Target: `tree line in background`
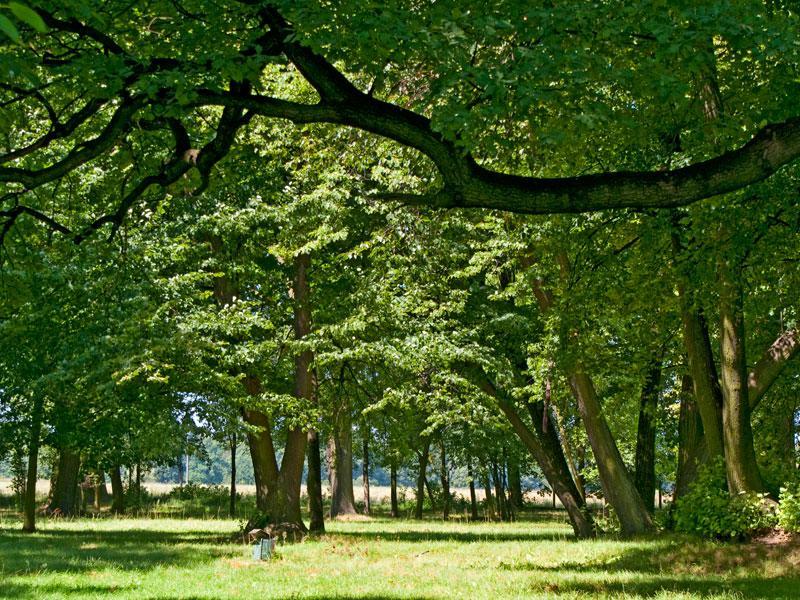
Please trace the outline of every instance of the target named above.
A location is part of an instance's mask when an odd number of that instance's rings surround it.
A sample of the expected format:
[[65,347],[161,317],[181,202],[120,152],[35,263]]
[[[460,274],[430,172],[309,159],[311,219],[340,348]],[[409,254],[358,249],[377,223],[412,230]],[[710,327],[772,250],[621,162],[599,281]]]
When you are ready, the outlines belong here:
[[137,482],[146,468],[170,463],[205,438],[250,451],[257,508],[267,521],[304,528],[300,486],[305,476],[311,531],[325,530],[321,485],[325,453],[330,466],[331,516],[354,512],[353,457],[388,471],[393,490],[402,471],[416,473],[416,516],[421,518],[429,468],[437,474],[446,518],[455,467],[508,519],[522,504],[521,473],[544,479],[562,504],[578,537],[597,532],[587,495],[605,498],[625,535],[653,531],[655,488],[672,491],[671,526],[736,535],[769,521],[778,501],[797,493],[800,216],[798,197],[798,14],[789,4],[746,1],[696,5],[499,3],[396,3],[373,11],[358,2],[231,2],[139,3],[31,2],[40,23],[17,8],[15,30],[3,40],[0,139],[0,287],[0,448],[25,486],[25,530],[35,530],[35,481],[42,447],[56,455],[49,511],[71,512],[81,478],[110,476],[114,510],[123,511],[123,465]]

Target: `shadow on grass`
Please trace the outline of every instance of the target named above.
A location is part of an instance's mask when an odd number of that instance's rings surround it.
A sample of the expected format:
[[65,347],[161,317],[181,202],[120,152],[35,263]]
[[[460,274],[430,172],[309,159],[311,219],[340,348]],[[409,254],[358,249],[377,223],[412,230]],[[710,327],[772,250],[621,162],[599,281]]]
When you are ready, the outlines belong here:
[[200,565],[231,553],[217,545],[229,543],[231,538],[211,535],[201,531],[183,531],[177,532],[144,530],[96,531],[88,530],[45,530],[32,535],[14,531],[0,530],[0,565],[6,574],[35,574],[43,569],[49,572],[80,572],[107,567],[112,567],[125,570],[146,570],[164,563],[181,566]]
[[651,540],[646,547],[635,547],[626,550],[616,557],[580,563],[569,562],[551,566],[540,566],[530,562],[522,562],[503,566],[508,569],[553,573],[546,583],[536,587],[538,591],[553,594],[581,594],[654,596],[660,593],[690,593],[702,596],[717,594],[732,594],[742,598],[790,599],[800,597],[800,571],[796,566],[800,560],[800,547],[765,546],[756,544],[715,544],[692,540],[673,539],[669,540]]
[[74,597],[83,598],[88,596],[105,595],[109,595],[129,589],[132,586],[100,585],[78,585],[74,586],[56,585],[36,585],[21,583],[13,583],[3,582],[0,586],[0,598],[14,598],[37,597],[42,595],[46,595],[50,597]]
[[531,590],[555,595],[610,597],[637,597],[646,598],[658,595],[683,594],[692,594],[699,597],[723,595],[749,599],[797,599],[800,588],[800,580],[793,578],[728,577],[716,580],[689,578],[665,577],[654,575],[652,577],[634,581],[593,581],[571,580],[538,586]]

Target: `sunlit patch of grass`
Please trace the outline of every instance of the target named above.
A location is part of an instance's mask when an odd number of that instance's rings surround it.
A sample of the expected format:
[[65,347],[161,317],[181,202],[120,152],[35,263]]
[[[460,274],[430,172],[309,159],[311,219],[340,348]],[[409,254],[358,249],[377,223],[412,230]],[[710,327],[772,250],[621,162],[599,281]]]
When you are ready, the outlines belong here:
[[0,598],[331,598],[610,598],[796,598],[800,590],[800,548],[712,543],[674,536],[629,540],[607,539],[576,541],[561,520],[528,520],[511,523],[484,523],[374,519],[367,521],[336,521],[327,523],[328,533],[296,545],[280,547],[274,560],[258,564],[250,559],[250,548],[231,541],[239,523],[229,520],[110,519],[42,520],[40,533],[28,536],[19,533],[19,523],[6,518],[0,525]]

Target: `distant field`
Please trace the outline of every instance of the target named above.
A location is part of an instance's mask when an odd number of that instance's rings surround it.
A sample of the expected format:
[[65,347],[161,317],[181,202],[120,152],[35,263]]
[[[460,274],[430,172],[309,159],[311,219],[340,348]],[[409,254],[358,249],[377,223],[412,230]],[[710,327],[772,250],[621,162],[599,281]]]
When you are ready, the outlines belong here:
[[[549,492],[531,492],[525,494],[526,502],[544,507],[552,506],[552,497]],[[380,486],[370,485],[370,497],[372,501],[378,503],[389,502],[390,492],[389,486]],[[178,484],[146,482],[142,485],[151,493],[157,496],[169,493]],[[37,483],[37,494],[43,496],[48,493],[50,484],[49,480],[39,479]],[[255,485],[237,484],[237,491],[244,495],[255,495]],[[0,495],[7,495],[11,493],[9,479],[0,479]],[[363,501],[363,488],[359,480],[354,486],[355,499],[358,503]],[[460,487],[450,488],[454,494],[465,499],[469,499],[469,489]],[[397,492],[401,497],[405,494],[405,498],[414,499],[414,490],[407,487],[400,487]],[[476,497],[481,502],[485,497],[485,491],[476,488]],[[600,505],[603,501],[590,496],[589,504]],[[326,497],[330,494],[328,487],[323,484],[323,493]],[[556,498],[556,507],[562,507],[561,503]],[[305,486],[302,486],[302,493],[305,494]],[[664,495],[664,501],[667,501],[668,497]]]

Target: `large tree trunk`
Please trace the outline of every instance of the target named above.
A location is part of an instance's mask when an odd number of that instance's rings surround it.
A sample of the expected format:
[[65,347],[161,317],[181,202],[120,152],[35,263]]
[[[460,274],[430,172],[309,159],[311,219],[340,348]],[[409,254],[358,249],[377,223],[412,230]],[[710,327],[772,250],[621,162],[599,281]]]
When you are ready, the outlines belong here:
[[43,398],[36,396],[34,400],[31,416],[31,428],[29,433],[28,452],[28,461],[25,487],[23,532],[32,533],[36,531],[36,487],[38,472],[38,463],[41,431],[44,407]]
[[324,533],[325,529],[324,522],[324,511],[322,495],[320,446],[319,435],[315,429],[308,432],[308,447],[307,452],[308,456],[307,487],[310,519],[309,530],[315,533]]
[[114,465],[109,472],[111,481],[112,493],[112,499],[111,512],[117,514],[121,514],[125,512],[125,496],[120,465]]
[[440,443],[440,480],[442,488],[443,500],[442,514],[445,521],[449,518],[451,505],[450,480],[449,467],[447,461],[445,444],[442,440]]
[[[370,465],[369,464],[369,444],[368,435],[366,432],[363,438],[363,451],[362,455],[363,459],[362,466],[362,479],[364,503],[364,515],[370,515],[371,511],[370,491],[369,474]],[[365,429],[366,427],[368,432],[368,425],[365,424]]]
[[331,440],[331,456],[332,462],[329,466],[329,477],[331,489],[331,499],[330,516],[333,518],[339,515],[347,515],[356,513],[353,484],[352,420],[350,401],[343,395],[335,412],[333,422],[333,434]]
[[399,512],[397,492],[397,472],[396,459],[393,458],[390,465],[390,515],[393,519],[399,517]]
[[678,461],[676,475],[676,482],[673,497],[673,504],[687,492],[690,485],[696,479],[698,468],[706,451],[703,433],[702,424],[694,397],[694,385],[690,375],[685,374],[682,378],[678,432],[679,436]]
[[[282,461],[276,479],[267,483],[266,513],[272,523],[293,523],[305,530],[305,525],[302,520],[300,500],[303,466],[305,461],[307,434],[299,428],[292,428],[287,433],[287,440]],[[308,278],[308,271],[310,267],[310,255],[300,254],[294,258],[294,278],[292,287],[294,302],[294,331],[296,340],[302,340],[311,332],[310,288]],[[295,357],[294,396],[312,403],[314,390],[312,367],[313,355],[312,350],[304,350]]]
[[597,464],[604,495],[609,501],[617,514],[623,534],[632,535],[652,531],[654,526],[651,516],[644,504],[623,461],[604,416],[591,378],[581,371],[575,371],[569,375],[569,382],[577,401],[580,414]]
[[[256,410],[242,409],[243,420],[256,430],[248,430],[247,438],[253,469],[256,491],[256,506],[259,512],[266,514],[268,510],[267,496],[269,483],[277,481],[278,475],[278,467],[273,443],[270,419],[263,413]],[[260,383],[255,377],[248,377],[245,382],[248,390],[254,396],[260,394]]]
[[637,428],[637,440],[635,456],[635,471],[634,480],[636,488],[646,506],[651,513],[654,511],[655,477],[655,451],[656,429],[655,422],[661,378],[661,356],[651,362],[645,377],[640,399],[640,407]]
[[293,523],[306,530],[301,513],[301,490],[303,466],[305,462],[306,439],[307,433],[298,428],[290,430],[287,435],[287,441],[280,469],[275,480],[267,482],[266,514],[270,523]]
[[79,452],[64,447],[59,453],[56,477],[47,511],[67,516],[79,513],[79,477],[81,461]]
[[738,271],[740,262],[721,259],[718,270],[720,290],[721,369],[723,404],[723,427],[726,471],[729,490],[732,494],[749,491],[760,492],[765,491],[756,460],[751,425],[747,378],[748,374],[745,351],[745,339],[742,289]]
[[416,489],[416,503],[414,517],[416,519],[422,519],[423,513],[424,498],[426,482],[426,472],[428,463],[430,440],[424,437],[422,449],[419,455],[418,466],[418,473]]

